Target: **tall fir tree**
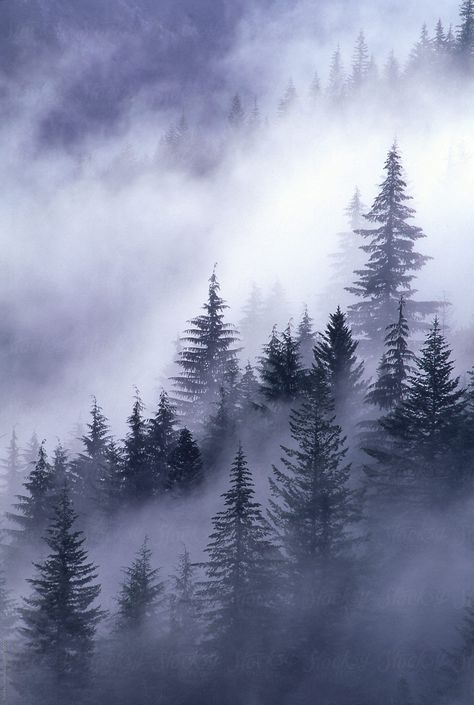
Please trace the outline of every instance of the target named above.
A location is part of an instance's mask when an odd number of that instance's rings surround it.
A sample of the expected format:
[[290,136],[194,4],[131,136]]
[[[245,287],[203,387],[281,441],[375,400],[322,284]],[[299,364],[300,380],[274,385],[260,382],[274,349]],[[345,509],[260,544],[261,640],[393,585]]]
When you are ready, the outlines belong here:
[[244,658],[254,659],[267,644],[271,610],[269,606],[271,584],[274,578],[275,552],[270,540],[270,529],[263,516],[260,504],[256,501],[252,475],[248,467],[243,450],[239,448],[231,469],[229,489],[223,494],[224,507],[212,520],[213,528],[206,551],[208,556],[205,566],[207,580],[202,584],[201,592],[207,623],[207,635],[204,645],[214,655],[216,668],[212,679],[221,679],[225,702],[248,703],[249,691],[256,684],[252,681],[259,675],[254,668],[247,672],[240,667]]
[[123,478],[123,493],[125,501],[131,503],[141,503],[151,499],[155,493],[155,478],[152,472],[149,461],[147,437],[147,423],[144,417],[144,406],[137,389],[131,415],[128,419],[129,432],[126,437],[124,445]]
[[302,365],[304,368],[308,368],[312,365],[313,359],[313,350],[316,340],[316,335],[313,326],[313,321],[309,314],[307,306],[305,306],[301,320],[298,326],[297,339],[299,353]]
[[178,439],[176,410],[167,393],[163,390],[160,394],[158,406],[154,417],[148,422],[147,441],[147,450],[151,471],[154,477],[154,484],[157,492],[160,493],[165,488],[169,473],[169,462],[171,454],[175,447]]
[[322,333],[314,348],[314,357],[316,364],[323,372],[327,381],[334,404],[336,415],[340,423],[346,424],[357,415],[357,408],[360,402],[364,386],[362,380],[365,365],[357,359],[358,342],[354,339],[344,313],[338,307],[335,313],[330,315],[328,324],[324,333]]
[[170,629],[174,645],[178,648],[178,652],[187,648],[196,649],[197,626],[199,611],[197,593],[196,568],[191,561],[189,552],[185,546],[178,558],[178,564],[172,578],[170,601]]
[[417,328],[424,316],[436,311],[438,307],[437,302],[415,302],[411,297],[416,293],[412,286],[415,273],[422,268],[428,258],[416,252],[414,248],[417,241],[425,236],[420,228],[409,223],[416,211],[406,204],[412,199],[406,192],[406,183],[403,179],[400,155],[395,144],[389,152],[385,165],[386,177],[369,213],[364,216],[370,223],[380,224],[376,228],[362,229],[356,231],[369,242],[361,248],[369,257],[366,266],[356,272],[358,279],[348,291],[363,300],[350,306],[350,316],[354,331],[357,335],[369,340],[373,345],[372,353],[380,349],[383,343],[383,335],[401,296],[405,299],[411,328]]
[[264,347],[260,363],[261,391],[263,396],[267,401],[275,403],[290,403],[294,401],[301,390],[303,378],[298,339],[294,338],[291,329],[291,324],[279,335],[274,326],[270,340]]
[[296,89],[292,79],[290,79],[284,94],[279,102],[278,107],[278,114],[280,118],[285,118],[292,114],[296,106],[297,100],[298,99]]
[[245,122],[245,113],[242,104],[241,99],[238,93],[232,99],[231,107],[229,113],[228,119],[229,123],[234,129],[239,130],[242,128]]
[[432,71],[434,67],[434,57],[435,57],[433,40],[430,38],[427,26],[428,25],[424,24],[421,31],[419,40],[418,41],[413,48],[410,56],[409,71],[418,73],[419,74],[429,75]]
[[19,527],[8,529],[12,537],[14,547],[18,541],[36,543],[46,527],[51,513],[52,499],[54,495],[54,483],[52,467],[48,461],[44,441],[40,446],[36,463],[30,472],[24,484],[27,494],[17,495],[18,502],[12,506],[17,512],[7,512],[7,518]]
[[474,61],[474,0],[463,0],[460,7],[460,23],[457,32],[457,50],[463,67],[467,69],[471,69]]
[[364,33],[362,30],[358,36],[354,49],[351,74],[349,78],[349,83],[351,91],[356,94],[362,89],[368,77],[370,60],[369,59],[369,53]]
[[7,449],[7,456],[2,462],[4,489],[6,494],[10,501],[19,491],[21,487],[23,478],[23,471],[16,430],[13,428],[9,445]]
[[338,46],[332,57],[329,74],[327,93],[330,103],[335,107],[341,106],[346,95],[346,78],[342,60],[340,47]]
[[95,604],[101,589],[96,582],[96,567],[89,562],[82,532],[74,530],[76,518],[68,492],[64,487],[55,507],[45,540],[50,552],[46,560],[35,564],[36,576],[29,580],[33,593],[25,599],[21,613],[21,648],[15,664],[15,683],[22,696],[22,702],[50,705],[54,703],[72,702],[79,703],[90,701],[85,691],[90,683],[95,631],[104,613]]
[[164,599],[164,582],[159,579],[159,570],[152,567],[152,552],[149,546],[149,540],[146,536],[135,558],[130,566],[124,569],[125,576],[118,599],[117,629],[122,632],[138,632],[143,629],[156,627],[156,620]]
[[338,250],[330,255],[332,272],[330,285],[324,296],[324,304],[327,305],[328,297],[335,307],[339,304],[348,305],[353,300],[345,290],[352,280],[354,271],[363,266],[364,262],[363,255],[361,251],[361,239],[357,232],[362,226],[365,207],[362,201],[360,190],[356,187],[354,194],[345,210],[345,215],[349,226],[347,230],[338,233]]
[[181,375],[173,378],[178,398],[178,402],[186,423],[196,427],[203,423],[213,405],[217,400],[226,374],[230,365],[236,361],[238,350],[231,346],[239,340],[235,327],[224,321],[224,311],[228,308],[220,294],[220,287],[214,270],[210,279],[208,301],[203,305],[204,313],[190,321],[190,326],[181,340],[182,348],[177,362],[181,370]]
[[376,381],[371,387],[367,396],[367,402],[376,406],[384,412],[391,411],[404,401],[408,391],[408,378],[411,372],[414,358],[414,354],[409,348],[409,327],[404,312],[405,303],[401,297],[398,309],[398,320],[387,327],[385,341],[385,350],[379,367]]
[[271,487],[270,516],[287,562],[287,576],[290,587],[289,598],[297,601],[301,595],[300,590],[306,593],[306,598],[311,599],[313,582],[321,577],[321,571],[329,570],[339,558],[346,556],[354,541],[352,527],[359,518],[360,511],[358,493],[349,487],[350,467],[345,458],[347,451],[345,447],[341,429],[334,421],[332,401],[329,386],[320,368],[314,367],[312,390],[300,407],[292,411],[290,418],[290,429],[293,447],[283,447],[282,470],[274,466]]
[[184,495],[196,489],[203,482],[203,467],[201,455],[199,448],[191,432],[186,427],[179,432],[178,440],[169,460],[169,471],[166,483],[165,489],[170,492],[176,495]]
[[257,286],[253,284],[250,294],[247,299],[243,308],[243,316],[240,322],[239,326],[242,337],[243,347],[246,355],[252,359],[256,356],[260,348],[262,341],[262,329],[264,325],[265,313],[264,306],[264,302],[261,289]]
[[384,501],[430,505],[434,502],[446,502],[446,489],[461,489],[466,479],[471,479],[472,473],[465,463],[458,441],[462,434],[466,402],[464,392],[459,385],[459,378],[453,376],[454,363],[451,358],[451,351],[440,331],[439,324],[436,318],[415,363],[404,399],[381,423],[389,441],[381,447],[367,448],[366,453],[377,462],[366,467],[369,482],[381,508]]

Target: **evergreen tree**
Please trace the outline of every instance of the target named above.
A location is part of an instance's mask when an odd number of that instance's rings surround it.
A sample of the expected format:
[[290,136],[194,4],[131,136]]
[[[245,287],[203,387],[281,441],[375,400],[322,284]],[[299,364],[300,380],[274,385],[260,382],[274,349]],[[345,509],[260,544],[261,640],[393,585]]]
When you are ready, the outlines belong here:
[[[344,292],[344,288],[352,281],[354,271],[362,267],[364,262],[360,247],[361,243],[358,231],[362,226],[365,207],[362,202],[360,190],[356,187],[354,194],[345,211],[349,229],[338,234],[338,251],[331,255],[331,261],[332,273],[330,290],[326,293],[336,306],[341,300],[341,296],[345,296],[349,300],[348,294]],[[324,300],[327,301],[327,295]]]
[[[260,653],[268,637],[269,615],[269,589],[274,576],[275,556],[269,537],[269,528],[263,516],[259,503],[255,501],[253,481],[243,451],[240,447],[231,469],[229,489],[223,494],[224,508],[212,520],[213,528],[206,551],[209,557],[205,565],[207,580],[203,585],[201,592],[208,624],[207,646],[215,656],[217,668],[214,678],[223,678],[228,690],[226,702],[248,702],[252,678],[258,675],[254,669],[247,672],[238,670],[243,658],[252,658]],[[240,679],[237,684],[233,679],[240,675]]]
[[366,449],[369,456],[377,461],[375,465],[370,465],[365,469],[381,508],[384,500],[429,504],[436,500],[445,501],[445,488],[462,486],[466,474],[471,475],[470,469],[465,467],[463,453],[459,458],[458,440],[462,431],[465,408],[464,390],[459,387],[459,378],[452,376],[454,364],[451,358],[451,352],[440,330],[437,318],[428,334],[420,355],[415,361],[415,366],[402,402],[381,423],[389,439],[385,445]]
[[369,54],[364,33],[362,30],[358,36],[354,50],[351,74],[349,78],[349,83],[352,91],[356,93],[360,91],[366,81],[369,70]]
[[424,265],[428,258],[414,251],[415,243],[421,238],[425,237],[421,229],[407,222],[413,218],[415,211],[406,204],[412,198],[406,194],[406,184],[402,177],[402,168],[399,152],[395,144],[388,155],[385,165],[387,175],[369,213],[364,216],[370,223],[380,223],[378,227],[371,229],[361,229],[356,231],[369,242],[361,248],[369,257],[366,267],[357,271],[358,279],[352,287],[348,287],[348,291],[363,300],[350,306],[350,315],[356,335],[365,337],[379,346],[385,329],[388,324],[401,296],[405,299],[411,327],[417,326],[422,318],[437,309],[436,302],[415,302],[411,298],[415,292],[411,286],[415,273]]
[[408,390],[408,377],[411,371],[411,366],[414,356],[408,346],[409,328],[404,313],[404,301],[402,297],[398,309],[399,314],[397,322],[389,325],[386,330],[385,345],[385,351],[378,370],[377,380],[371,387],[367,397],[368,402],[379,407],[382,411],[390,411],[399,405],[406,397]]
[[241,129],[244,124],[245,120],[245,114],[239,94],[237,93],[232,100],[231,108],[229,114],[228,119],[231,126],[236,129]]
[[425,23],[422,28],[419,40],[415,45],[411,53],[409,67],[411,71],[428,74],[432,70],[433,66],[434,50],[433,41],[429,36],[428,30]]
[[295,86],[291,78],[283,96],[280,101],[278,105],[278,114],[280,118],[286,117],[292,113],[295,107],[297,100],[297,95]]
[[7,517],[14,523],[18,525],[17,529],[10,528],[9,532],[15,541],[19,540],[33,542],[37,541],[46,527],[51,513],[51,505],[54,488],[53,473],[51,466],[47,459],[44,441],[40,446],[36,463],[24,484],[27,494],[17,495],[18,502],[13,505],[16,513],[7,513]]
[[338,47],[332,57],[329,75],[328,87],[327,91],[329,99],[332,105],[336,106],[341,105],[345,97],[345,90],[346,80],[341,55],[340,47]]
[[449,449],[459,430],[459,424],[465,408],[464,391],[459,386],[459,378],[452,376],[454,363],[451,359],[451,351],[440,331],[438,320],[436,319],[427,336],[420,357],[416,359],[416,367],[411,377],[405,400],[385,422],[385,426],[392,435],[408,442],[409,446],[416,450],[416,456],[432,461],[441,453]]
[[315,106],[318,102],[321,96],[321,86],[319,76],[317,71],[314,72],[313,78],[311,82],[309,91],[310,105]]
[[96,505],[99,498],[100,486],[106,473],[106,458],[108,445],[110,441],[110,431],[108,421],[94,396],[90,412],[90,419],[87,425],[88,432],[80,437],[84,449],[72,463],[72,474],[74,478],[73,486],[76,506],[82,513],[89,513]]
[[356,354],[358,342],[353,339],[351,330],[347,324],[345,315],[338,306],[335,313],[331,315],[325,331],[320,337],[314,348],[314,357],[317,365],[324,372],[335,407],[336,413],[340,420],[346,422],[353,418],[356,407],[363,389],[362,379],[364,368],[363,362],[358,362]]
[[160,395],[158,407],[154,417],[149,421],[147,438],[148,454],[152,473],[154,477],[154,484],[157,489],[161,491],[165,486],[169,473],[169,458],[176,444],[178,435],[176,428],[177,421],[175,409],[167,393],[163,390]]
[[36,462],[38,457],[40,446],[36,433],[33,433],[26,447],[22,452],[23,470],[24,474],[29,474],[32,467]]
[[182,340],[183,347],[178,362],[183,374],[174,378],[180,405],[187,422],[192,422],[196,425],[204,422],[209,410],[217,400],[226,373],[230,365],[237,359],[238,350],[231,347],[237,340],[237,332],[233,326],[224,322],[224,312],[227,306],[219,294],[220,287],[214,270],[210,280],[208,301],[203,306],[205,313],[191,320],[190,326]]
[[117,619],[117,628],[121,631],[127,631],[136,632],[146,627],[153,627],[158,611],[163,601],[164,583],[159,580],[159,570],[152,567],[151,561],[152,553],[146,537],[132,564],[124,570],[125,576],[118,599],[119,609]]
[[393,51],[391,51],[388,57],[387,62],[385,66],[385,79],[389,89],[393,90],[399,88],[400,80],[400,66],[398,61]]
[[311,366],[313,359],[313,350],[315,343],[315,333],[313,327],[313,322],[309,314],[307,306],[305,306],[302,318],[298,327],[297,341],[299,354],[303,365],[306,369]]
[[292,336],[291,327],[290,325],[279,335],[274,327],[269,343],[264,346],[263,355],[260,359],[261,392],[267,401],[288,403],[294,401],[301,390],[302,382],[302,372],[298,341]]
[[123,476],[123,492],[125,499],[129,502],[142,502],[151,499],[156,491],[155,479],[150,467],[148,451],[147,423],[143,415],[144,406],[137,389],[131,415],[128,419],[129,431],[125,440],[124,449]]
[[52,481],[53,487],[56,492],[60,492],[69,481],[70,477],[69,468],[68,454],[60,442],[59,442],[55,449],[53,454],[52,477]]
[[93,651],[96,628],[104,613],[94,605],[101,587],[95,583],[97,569],[88,561],[82,533],[73,529],[77,517],[73,510],[67,489],[63,489],[54,511],[45,541],[51,551],[44,561],[35,564],[37,576],[28,581],[32,588],[32,595],[25,599],[21,614],[22,625],[20,631],[22,638],[21,651],[15,665],[16,685],[27,702],[44,704],[71,702],[88,702],[84,692],[90,681],[90,663]]
[[334,423],[332,402],[329,387],[321,370],[315,367],[313,373],[312,393],[308,394],[301,407],[292,411],[290,418],[290,430],[294,446],[282,448],[284,452],[282,459],[284,470],[273,467],[273,477],[270,481],[272,496],[270,504],[270,515],[288,564],[288,578],[291,588],[289,596],[297,600],[301,590],[311,592],[321,571],[329,571],[339,558],[346,555],[353,542],[352,525],[357,520],[359,511],[357,493],[349,488],[350,465],[345,462],[346,451],[340,427]]
[[433,43],[435,54],[439,57],[443,58],[445,56],[447,47],[446,46],[446,34],[441,19],[439,19],[436,25],[434,42]]
[[197,444],[189,430],[185,428],[180,431],[176,445],[169,459],[169,472],[166,484],[166,489],[176,494],[184,494],[192,491],[201,484],[203,477],[203,472],[201,454]]
[[258,401],[260,388],[258,381],[251,363],[247,363],[241,378],[238,383],[235,410],[235,415],[237,426],[240,426],[247,421],[250,413],[262,408]]
[[462,64],[466,68],[472,68],[474,57],[474,0],[463,0],[460,7],[460,24],[457,33],[457,43],[458,51]]
[[250,294],[243,308],[243,316],[239,325],[242,337],[245,352],[250,357],[254,357],[259,349],[261,342],[262,328],[264,324],[264,304],[261,290],[257,285],[253,284]]
[[[179,556],[177,569],[172,578],[170,605],[170,626],[174,644],[182,649],[188,646],[195,647],[195,643],[192,637],[196,630],[196,624],[198,616],[197,593],[197,585],[195,577],[196,567],[192,564],[188,550],[184,547],[183,551]],[[191,637],[191,644],[188,643]]]
[[4,485],[6,494],[10,501],[16,494],[17,494],[21,487],[23,475],[19,448],[15,429],[13,429],[9,445],[7,451],[7,456],[2,463]]

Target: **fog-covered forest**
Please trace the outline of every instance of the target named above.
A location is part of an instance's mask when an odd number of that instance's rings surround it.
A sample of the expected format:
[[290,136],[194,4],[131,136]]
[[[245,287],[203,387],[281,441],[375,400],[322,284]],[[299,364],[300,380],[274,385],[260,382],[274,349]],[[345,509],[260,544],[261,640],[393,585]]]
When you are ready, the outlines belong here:
[[471,705],[474,695],[474,323],[472,307],[474,147],[474,1],[400,2],[301,0],[94,0],[0,2],[0,229],[2,236],[0,291],[0,538],[0,703],[18,705]]

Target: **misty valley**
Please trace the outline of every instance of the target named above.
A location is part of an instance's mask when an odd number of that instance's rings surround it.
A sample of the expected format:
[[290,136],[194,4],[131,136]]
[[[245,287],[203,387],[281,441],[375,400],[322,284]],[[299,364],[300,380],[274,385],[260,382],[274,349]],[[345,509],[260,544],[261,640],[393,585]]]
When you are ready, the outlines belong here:
[[474,0],[408,3],[242,0],[237,2],[40,0],[16,4],[0,3],[1,178],[0,217],[2,234],[0,360],[0,506],[0,703],[17,705],[471,705],[474,697],[474,321],[472,308],[474,145]]

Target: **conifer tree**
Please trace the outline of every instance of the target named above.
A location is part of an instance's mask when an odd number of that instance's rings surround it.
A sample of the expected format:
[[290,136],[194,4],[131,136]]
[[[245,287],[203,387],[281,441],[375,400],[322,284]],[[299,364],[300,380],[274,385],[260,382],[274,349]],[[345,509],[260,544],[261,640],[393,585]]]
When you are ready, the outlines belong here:
[[446,34],[441,19],[439,19],[436,25],[434,42],[433,43],[435,53],[439,57],[444,57],[446,53]]
[[434,48],[433,41],[430,37],[425,23],[422,28],[419,40],[415,45],[411,53],[409,69],[413,71],[427,74],[433,69]]
[[210,280],[208,300],[203,306],[205,313],[191,320],[190,327],[181,340],[182,346],[178,362],[182,372],[180,376],[175,377],[174,381],[180,406],[186,422],[197,426],[204,421],[213,405],[217,400],[228,368],[237,358],[238,350],[232,347],[238,339],[238,334],[234,327],[224,321],[224,311],[228,308],[219,293],[220,287],[214,270]]
[[325,331],[320,337],[314,348],[314,357],[317,365],[324,372],[334,404],[336,414],[341,421],[345,422],[352,418],[363,389],[362,380],[364,368],[363,362],[358,361],[356,353],[359,343],[353,339],[351,330],[346,321],[346,316],[338,306],[335,313],[330,315],[329,321]]
[[302,364],[305,368],[309,368],[313,361],[313,351],[316,336],[313,327],[313,322],[309,314],[307,306],[305,306],[302,318],[299,324],[297,337],[298,349]]
[[245,113],[242,104],[241,99],[238,93],[233,97],[228,119],[230,124],[234,129],[241,129],[245,121]]
[[283,447],[282,470],[274,466],[271,487],[270,515],[288,564],[288,576],[294,597],[305,584],[308,589],[307,577],[312,582],[322,570],[329,570],[338,558],[346,556],[354,540],[351,527],[359,518],[358,494],[349,487],[350,465],[345,461],[346,451],[340,427],[335,424],[329,387],[320,369],[314,367],[312,391],[306,398],[301,407],[292,411],[290,418],[290,428],[293,447]]
[[293,111],[295,107],[297,100],[297,95],[295,86],[291,78],[283,96],[280,101],[278,105],[278,114],[280,118],[288,117]]
[[459,378],[453,376],[454,363],[451,359],[451,352],[440,330],[437,318],[427,336],[420,355],[415,360],[415,365],[403,400],[381,423],[388,440],[384,445],[366,449],[367,454],[377,462],[366,467],[369,481],[380,509],[385,501],[406,503],[430,504],[435,501],[446,501],[446,488],[459,488],[471,473],[465,466],[464,455],[457,445],[463,429],[465,406],[464,390],[459,387]]
[[388,84],[388,88],[393,90],[399,88],[400,78],[400,66],[398,61],[395,55],[394,51],[391,51],[388,57],[385,67],[385,71],[384,71],[386,83]]
[[309,93],[310,105],[315,106],[318,102],[321,96],[321,86],[318,72],[316,70],[313,75],[313,78],[310,85]]
[[472,68],[474,57],[474,0],[463,0],[460,7],[460,24],[457,31],[457,45],[458,51],[462,64],[465,68]]
[[33,433],[30,439],[22,453],[23,469],[24,474],[29,474],[33,465],[36,463],[38,456],[40,445],[36,433]]
[[237,387],[237,394],[235,408],[235,417],[237,426],[241,425],[248,419],[249,413],[253,412],[261,408],[259,401],[259,384],[252,365],[248,361]]
[[264,347],[260,363],[261,391],[266,401],[288,403],[294,401],[301,390],[302,384],[302,372],[298,341],[293,337],[290,324],[280,335],[274,326],[270,340]]
[[137,389],[131,415],[128,419],[129,431],[125,440],[124,449],[123,476],[123,493],[127,502],[141,502],[151,499],[155,492],[155,479],[150,467],[148,452],[147,423],[143,415],[144,406]]
[[[230,472],[230,487],[223,495],[224,509],[216,514],[212,520],[213,528],[206,551],[208,556],[205,566],[207,581],[203,584],[201,592],[208,624],[207,646],[214,653],[221,668],[236,667],[243,656],[250,657],[259,653],[268,630],[269,610],[269,587],[274,576],[275,556],[269,536],[269,527],[263,516],[260,504],[255,501],[252,474],[248,467],[243,450],[239,448]],[[229,672],[224,672],[227,682],[231,681]],[[245,689],[248,684],[241,682],[240,687]]]
[[459,430],[459,425],[465,408],[464,391],[459,385],[459,377],[453,377],[454,363],[451,358],[451,351],[440,331],[438,319],[435,320],[428,334],[420,355],[416,360],[416,365],[404,401],[384,423],[387,430],[395,437],[405,441],[418,457],[422,457],[427,461],[434,461],[439,454],[449,450]]
[[334,301],[335,306],[341,302],[341,297],[346,297],[349,304],[349,295],[343,291],[352,280],[354,271],[363,266],[364,261],[361,249],[361,237],[357,234],[363,223],[363,214],[365,210],[358,187],[356,187],[354,194],[345,211],[349,229],[338,234],[338,250],[331,257],[332,276],[330,289],[328,293],[330,300]]
[[254,358],[260,348],[262,333],[262,329],[264,325],[264,304],[261,290],[257,285],[253,284],[250,294],[243,308],[243,316],[239,326],[245,352],[249,357]]
[[125,576],[118,599],[118,606],[117,627],[120,631],[135,632],[147,627],[153,627],[164,598],[164,583],[159,578],[159,570],[152,567],[151,561],[152,555],[148,538],[146,537],[131,565],[124,570]]
[[186,427],[179,432],[178,440],[169,460],[169,471],[165,489],[179,495],[189,493],[198,487],[203,480],[203,471],[201,454],[199,448],[190,431]]
[[87,425],[88,432],[80,437],[84,449],[72,463],[72,474],[74,478],[73,486],[76,508],[82,513],[88,513],[95,508],[101,490],[100,486],[106,473],[106,458],[108,445],[110,441],[110,431],[108,422],[97,399],[93,396],[90,414],[90,419]]
[[175,409],[167,393],[163,390],[160,395],[157,411],[154,416],[148,423],[147,442],[150,467],[152,473],[154,477],[154,485],[159,493],[165,487],[169,472],[169,458],[176,444],[178,435],[176,428],[177,421]]
[[22,625],[20,631],[22,637],[21,650],[15,665],[15,683],[25,701],[37,704],[41,703],[86,702],[84,692],[90,681],[90,664],[94,646],[94,637],[97,626],[103,616],[101,609],[94,605],[101,588],[96,582],[96,568],[88,559],[82,532],[74,530],[76,518],[67,489],[64,488],[55,507],[45,540],[50,552],[46,560],[35,564],[36,576],[29,580],[33,593],[24,600],[24,606],[21,610]]
[[379,223],[377,227],[369,229],[361,229],[356,231],[369,242],[361,248],[369,256],[368,261],[364,268],[356,272],[358,279],[348,291],[363,300],[350,306],[350,315],[355,334],[366,338],[380,348],[386,326],[390,323],[391,318],[401,296],[405,299],[411,328],[418,327],[422,318],[437,309],[437,302],[415,302],[411,298],[415,292],[412,287],[415,272],[422,268],[428,258],[416,252],[414,248],[416,242],[425,236],[420,228],[409,223],[416,211],[406,204],[412,198],[406,194],[406,184],[402,176],[402,167],[398,149],[395,144],[389,152],[385,165],[386,177],[369,213],[363,217],[371,223]]
[[352,91],[355,93],[359,92],[363,86],[367,78],[369,70],[369,54],[364,33],[362,30],[358,36],[354,50],[351,74],[349,78],[349,83]]
[[183,551],[179,556],[176,571],[172,578],[170,605],[170,627],[174,644],[182,649],[188,646],[195,647],[195,641],[192,637],[196,632],[196,625],[198,617],[197,592],[197,585],[195,577],[196,568],[191,561],[189,552],[185,546]]
[[327,93],[328,93],[328,97],[332,105],[337,106],[341,105],[345,97],[346,78],[342,61],[340,47],[337,48],[332,57],[330,68]]
[[385,349],[379,368],[376,382],[371,387],[366,400],[386,412],[395,409],[405,398],[408,391],[408,377],[411,371],[414,356],[408,346],[409,328],[404,313],[404,301],[402,297],[399,304],[398,311],[399,315],[397,322],[389,325],[386,330]]
[[3,478],[5,486],[5,490],[7,497],[11,500],[19,491],[21,487],[23,475],[20,454],[17,437],[15,429],[13,429],[9,445],[7,451],[7,456],[2,463],[3,474]]
[[17,495],[18,502],[13,505],[15,513],[8,512],[6,517],[19,526],[9,530],[14,540],[29,541],[34,542],[38,540],[46,526],[51,513],[52,498],[54,491],[53,473],[51,465],[48,461],[44,441],[40,446],[36,463],[30,472],[24,484],[27,494]]
[[55,491],[59,493],[70,480],[69,464],[67,451],[63,447],[60,441],[54,450],[53,454],[52,477],[52,484]]

